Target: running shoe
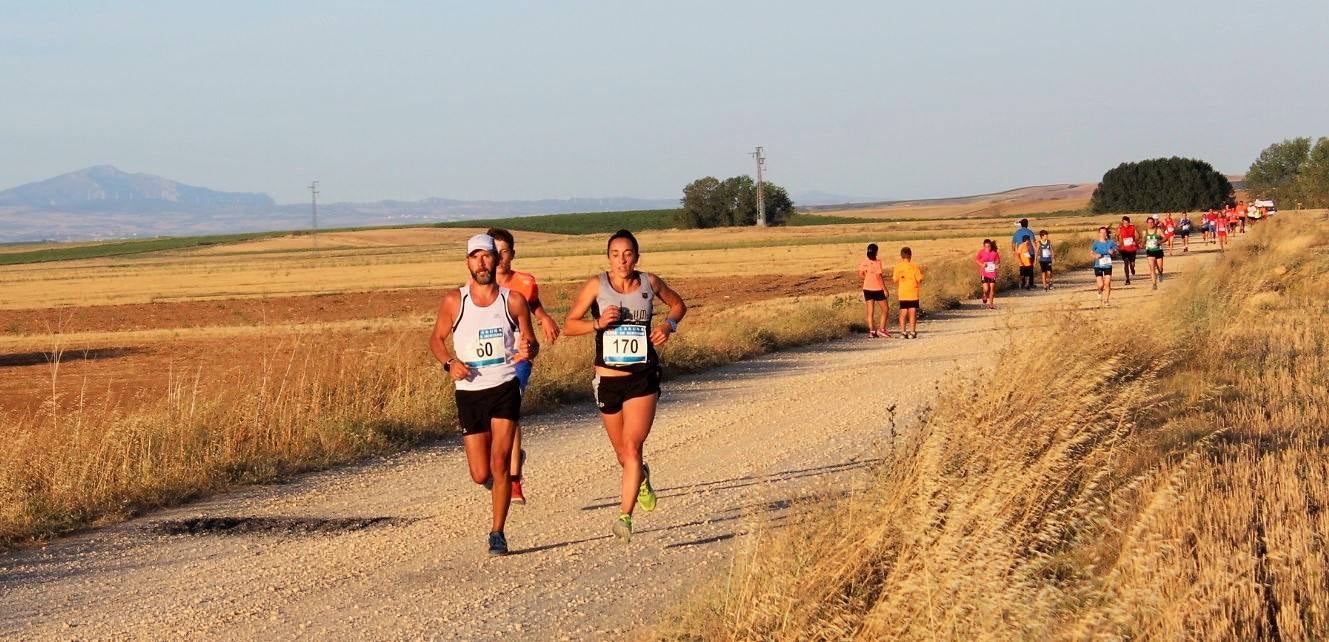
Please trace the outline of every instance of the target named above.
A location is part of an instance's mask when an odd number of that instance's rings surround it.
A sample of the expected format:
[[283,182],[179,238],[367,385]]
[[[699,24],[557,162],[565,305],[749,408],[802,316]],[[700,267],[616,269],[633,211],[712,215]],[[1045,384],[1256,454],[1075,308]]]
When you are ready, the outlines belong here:
[[612,533],[617,537],[625,542],[630,541],[632,533],[632,525],[633,521],[631,515],[627,514],[621,514],[618,518],[614,520],[612,527]]
[[647,465],[643,463],[642,468],[644,477],[639,488],[638,503],[643,509],[649,512],[655,510],[657,503],[657,496],[650,483],[650,473]]
[[1158,287],[1157,283],[1153,283],[1151,289],[1153,290],[1157,290],[1158,288]]
[[509,551],[507,542],[504,533],[499,531],[489,533],[488,540],[488,552],[490,556],[498,556],[507,555]]
[[486,479],[483,483],[483,487],[488,491],[492,491],[494,483],[492,475]]
[[867,333],[868,338],[876,338],[877,336],[876,331],[874,330],[869,330]]

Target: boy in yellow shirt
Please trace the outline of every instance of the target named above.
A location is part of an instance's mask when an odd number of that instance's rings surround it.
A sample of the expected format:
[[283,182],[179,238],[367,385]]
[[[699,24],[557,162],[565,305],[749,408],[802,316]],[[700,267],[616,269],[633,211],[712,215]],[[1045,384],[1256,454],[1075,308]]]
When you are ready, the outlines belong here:
[[923,276],[921,269],[911,262],[912,252],[909,247],[903,247],[900,252],[901,259],[893,269],[892,277],[897,287],[900,332],[903,338],[917,338],[917,315],[919,307],[920,293],[920,286]]

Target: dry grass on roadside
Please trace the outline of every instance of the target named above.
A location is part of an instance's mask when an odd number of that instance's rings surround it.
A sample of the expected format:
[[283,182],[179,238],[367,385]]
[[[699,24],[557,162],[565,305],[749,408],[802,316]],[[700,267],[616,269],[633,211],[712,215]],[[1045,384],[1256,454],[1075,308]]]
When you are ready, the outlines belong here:
[[1002,354],[996,376],[977,386],[954,387],[912,440],[897,447],[868,492],[829,509],[815,509],[799,526],[764,533],[747,542],[731,575],[651,633],[663,639],[1320,639],[1329,633],[1329,388],[1329,218],[1322,214],[1291,214],[1267,223],[1214,266],[1172,285],[1168,298],[1126,320],[1103,322],[1068,314],[1051,332]]

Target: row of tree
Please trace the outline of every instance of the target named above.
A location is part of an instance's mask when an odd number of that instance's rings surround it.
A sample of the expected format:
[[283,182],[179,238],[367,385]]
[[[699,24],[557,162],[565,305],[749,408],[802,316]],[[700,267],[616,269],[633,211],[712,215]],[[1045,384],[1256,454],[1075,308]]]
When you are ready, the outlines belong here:
[[[744,175],[721,180],[709,176],[697,179],[683,188],[682,207],[678,215],[678,226],[685,228],[707,228],[733,226],[751,226],[757,223],[758,215],[755,183],[751,177]],[[786,223],[794,210],[794,204],[783,187],[763,181],[763,190],[766,220],[768,225],[780,225]]]
[[1310,137],[1300,137],[1272,144],[1262,151],[1259,157],[1250,167],[1246,176],[1246,187],[1253,197],[1275,199],[1282,208],[1320,208],[1329,207],[1329,137],[1320,137],[1313,145]]
[[1194,159],[1171,157],[1124,163],[1104,174],[1102,181],[1092,194],[1091,207],[1095,213],[1114,212],[1165,212],[1194,211],[1221,207],[1231,201],[1233,188],[1229,180],[1206,162]]

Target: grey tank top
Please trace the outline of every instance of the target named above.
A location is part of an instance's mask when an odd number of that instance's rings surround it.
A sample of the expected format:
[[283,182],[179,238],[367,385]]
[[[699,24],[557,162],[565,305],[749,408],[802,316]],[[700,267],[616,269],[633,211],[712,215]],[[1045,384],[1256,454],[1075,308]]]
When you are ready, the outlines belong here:
[[650,341],[651,323],[655,293],[651,288],[650,274],[638,271],[639,287],[632,292],[620,293],[612,287],[607,272],[602,272],[599,277],[599,289],[591,310],[592,316],[597,319],[601,316],[601,311],[614,306],[621,308],[618,322],[602,330],[597,330],[595,338],[595,365],[625,372],[642,372],[659,365],[658,355]]

